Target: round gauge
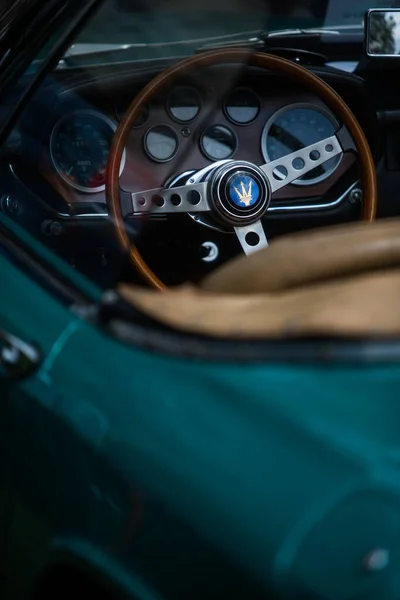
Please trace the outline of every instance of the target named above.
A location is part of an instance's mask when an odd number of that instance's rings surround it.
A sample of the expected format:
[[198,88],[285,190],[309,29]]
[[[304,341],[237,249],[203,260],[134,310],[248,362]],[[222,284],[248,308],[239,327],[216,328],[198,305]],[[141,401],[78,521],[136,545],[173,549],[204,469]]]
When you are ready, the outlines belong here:
[[166,162],[172,159],[177,153],[179,142],[177,134],[171,126],[159,124],[152,127],[146,133],[144,141],[144,145],[146,152],[151,159],[157,162]]
[[195,119],[200,111],[201,103],[201,98],[199,93],[195,88],[187,86],[181,86],[173,89],[169,95],[167,105],[167,109],[169,113],[176,121],[184,123],[189,122]]
[[222,160],[230,158],[236,152],[238,144],[236,134],[228,127],[221,125],[211,125],[203,133],[200,140],[200,146],[202,151],[206,157],[212,160]]
[[224,104],[224,110],[227,118],[236,124],[243,125],[247,125],[256,119],[260,111],[261,105],[259,97],[251,90],[247,88],[236,88],[228,94]]
[[[93,193],[105,190],[105,174],[113,135],[116,129],[116,124],[100,113],[94,111],[82,110],[73,113],[61,119],[55,126],[51,134],[50,151],[52,162],[59,175],[70,185],[81,192]],[[121,173],[125,163],[125,150],[121,164]]]
[[[145,106],[140,113],[135,122],[133,126],[134,128],[138,128],[142,126],[148,121],[150,114],[150,107],[149,105],[145,105]],[[121,121],[124,116],[126,109],[128,105],[127,104],[125,108],[117,108],[115,109],[116,115],[119,121]]]
[[133,126],[134,128],[138,128],[144,125],[148,120],[150,113],[150,109],[149,105],[146,105],[142,110],[136,120]]
[[[297,104],[284,108],[277,112],[265,126],[262,135],[262,153],[265,161],[273,161],[312,144],[323,140],[335,134],[339,126],[333,115],[324,109],[310,104]],[[336,169],[341,161],[342,155],[338,155],[319,166],[295,181],[294,185],[308,185],[317,183],[329,177]]]

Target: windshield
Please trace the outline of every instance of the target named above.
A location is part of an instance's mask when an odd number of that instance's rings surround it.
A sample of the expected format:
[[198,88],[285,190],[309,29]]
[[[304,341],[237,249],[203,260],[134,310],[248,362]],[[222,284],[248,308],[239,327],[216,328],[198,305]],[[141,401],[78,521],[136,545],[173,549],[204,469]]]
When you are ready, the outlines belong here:
[[338,27],[343,28],[362,25],[365,11],[370,8],[393,7],[400,3],[395,1],[381,0],[303,0],[227,0],[204,0],[200,3],[196,0],[110,0],[101,7],[96,16],[77,40],[76,44],[94,44],[103,46],[111,44],[165,44],[183,41],[193,41],[222,36],[253,34],[259,31],[272,31],[302,28]]

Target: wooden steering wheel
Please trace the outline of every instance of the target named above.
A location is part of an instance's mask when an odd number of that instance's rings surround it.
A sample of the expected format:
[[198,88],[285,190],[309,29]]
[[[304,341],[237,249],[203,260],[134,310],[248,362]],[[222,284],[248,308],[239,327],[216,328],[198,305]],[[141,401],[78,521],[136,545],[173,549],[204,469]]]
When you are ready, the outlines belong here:
[[[254,53],[245,49],[223,49],[191,57],[180,62],[155,77],[134,99],[120,123],[114,135],[108,164],[106,190],[109,212],[121,245],[129,251],[131,263],[151,286],[160,290],[167,288],[143,260],[135,245],[131,244],[125,226],[125,218],[131,214],[211,212],[221,222],[234,228],[245,254],[249,254],[268,245],[261,220],[267,210],[273,193],[314,169],[329,159],[347,151],[356,152],[359,162],[361,183],[364,193],[362,220],[371,222],[375,218],[377,203],[377,183],[374,163],[368,143],[356,118],[341,97],[320,78],[304,68],[286,59],[262,53]],[[216,162],[213,170],[205,169],[206,174],[201,171],[191,177],[185,186],[170,188],[161,188],[131,193],[131,202],[121,202],[119,182],[120,166],[126,142],[133,126],[145,105],[171,83],[197,69],[223,63],[233,63],[263,68],[292,79],[319,96],[331,110],[342,125],[335,135],[281,158],[260,166],[243,161],[232,160]]]

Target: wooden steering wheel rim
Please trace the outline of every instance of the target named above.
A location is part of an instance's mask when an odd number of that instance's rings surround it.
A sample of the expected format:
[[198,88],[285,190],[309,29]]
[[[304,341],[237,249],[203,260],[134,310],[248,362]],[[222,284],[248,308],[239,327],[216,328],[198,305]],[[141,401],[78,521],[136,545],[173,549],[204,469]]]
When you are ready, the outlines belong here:
[[109,212],[115,227],[119,242],[124,249],[128,249],[131,263],[148,284],[159,290],[167,289],[165,285],[152,271],[142,258],[135,245],[131,243],[126,231],[122,215],[119,196],[119,182],[120,166],[124,149],[130,132],[142,109],[152,97],[175,80],[197,69],[223,63],[235,63],[250,66],[260,67],[289,77],[317,94],[347,128],[352,137],[359,154],[360,175],[364,194],[364,199],[361,219],[370,222],[375,219],[377,204],[377,183],[373,158],[366,138],[356,118],[344,101],[330,86],[317,76],[299,65],[278,56],[261,53],[256,53],[246,49],[223,49],[190,57],[179,62],[155,77],[133,100],[120,123],[114,135],[107,168],[106,187],[106,194]]

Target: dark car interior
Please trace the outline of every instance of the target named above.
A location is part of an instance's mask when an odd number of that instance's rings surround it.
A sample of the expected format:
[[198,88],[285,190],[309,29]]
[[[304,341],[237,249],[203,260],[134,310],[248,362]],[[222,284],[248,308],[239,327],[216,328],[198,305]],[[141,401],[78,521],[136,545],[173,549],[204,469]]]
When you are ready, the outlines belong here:
[[[67,66],[62,60],[32,99],[3,151],[1,209],[52,250],[104,288],[112,287],[117,279],[141,285],[144,279],[132,269],[109,221],[105,186],[107,161],[114,133],[125,112],[137,94],[156,76],[176,61],[172,58],[147,59],[108,63],[101,54],[88,66],[77,59]],[[283,76],[250,66],[220,64],[191,73],[163,89],[141,112],[126,144],[120,171],[121,198],[133,191],[183,185],[193,174],[222,160],[244,160],[258,165],[273,160],[335,133],[340,125],[336,116],[315,93]],[[348,33],[338,45],[319,32],[301,36],[285,36],[264,40],[260,50],[294,61],[317,75],[334,89],[348,105],[363,129],[373,156],[378,177],[379,195],[377,218],[400,215],[400,209],[394,192],[400,184],[400,152],[397,132],[400,128],[400,111],[396,110],[399,82],[392,64],[385,70],[363,57],[363,33]],[[242,251],[237,238],[228,227],[205,214],[160,214],[129,215],[127,227],[144,260],[166,285],[173,286],[188,282],[196,283]],[[363,193],[354,154],[350,152],[334,158],[275,193],[262,221],[268,240],[290,233],[359,220],[362,211]],[[358,66],[353,73],[351,65],[358,56]]]

